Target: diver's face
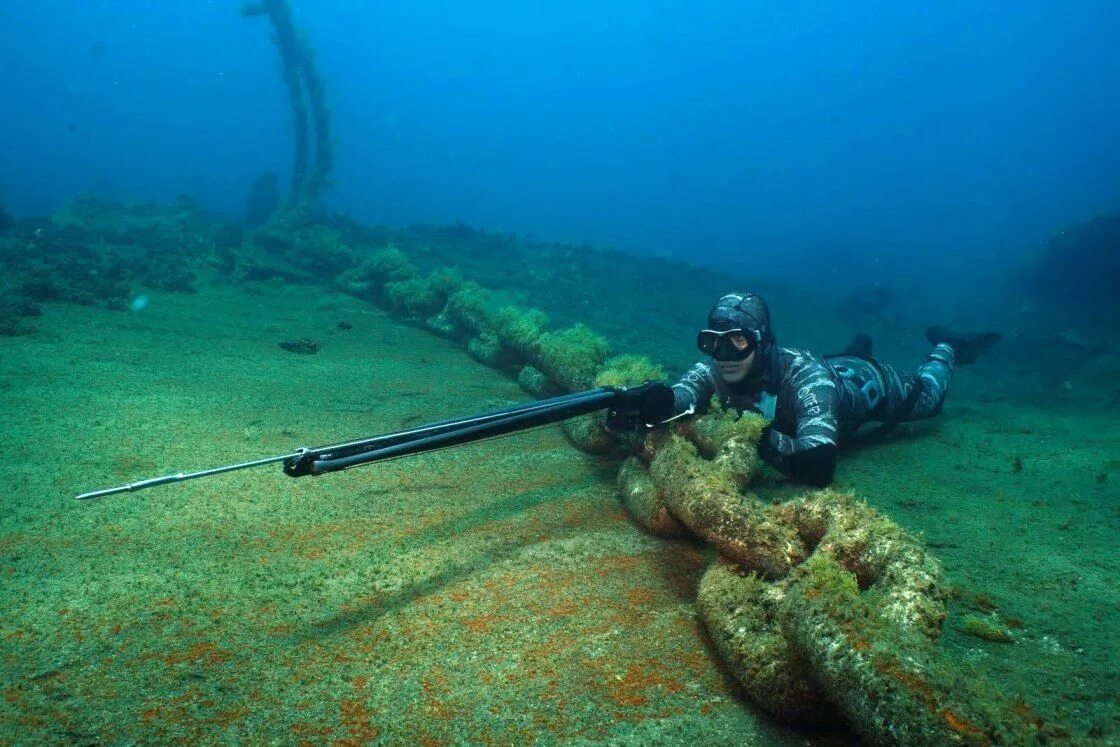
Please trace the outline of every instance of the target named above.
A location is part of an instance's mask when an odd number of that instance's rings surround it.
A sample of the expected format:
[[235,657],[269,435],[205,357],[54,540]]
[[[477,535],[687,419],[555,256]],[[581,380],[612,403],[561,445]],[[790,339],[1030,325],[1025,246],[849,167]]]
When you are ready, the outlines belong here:
[[737,361],[727,361],[715,360],[714,364],[720,376],[726,383],[733,384],[741,382],[746,377],[750,370],[755,359],[756,351],[752,351],[745,359]]

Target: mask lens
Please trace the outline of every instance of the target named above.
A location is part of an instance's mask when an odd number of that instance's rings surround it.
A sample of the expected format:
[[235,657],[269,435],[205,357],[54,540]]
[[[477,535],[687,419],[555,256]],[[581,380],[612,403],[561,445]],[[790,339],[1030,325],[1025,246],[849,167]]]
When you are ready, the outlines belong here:
[[749,356],[752,350],[752,341],[740,328],[726,331],[702,330],[698,333],[697,344],[700,351],[718,360],[731,361],[742,360]]
[[740,333],[730,333],[724,338],[726,343],[729,343],[734,351],[739,352],[749,351],[750,345],[749,339],[744,335]]
[[703,353],[709,355],[713,355],[720,344],[720,338],[717,332],[709,330],[703,330],[698,333],[697,344],[699,350]]

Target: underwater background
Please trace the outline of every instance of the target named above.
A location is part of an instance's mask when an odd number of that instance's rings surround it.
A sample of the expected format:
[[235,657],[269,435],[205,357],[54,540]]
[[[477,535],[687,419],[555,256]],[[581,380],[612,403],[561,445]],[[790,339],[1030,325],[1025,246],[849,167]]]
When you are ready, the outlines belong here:
[[[9,454],[0,464],[0,743],[615,744],[1120,743],[1120,345],[1120,95],[1120,6],[1110,2],[997,4],[638,2],[599,4],[264,2],[151,3],[12,0],[0,6],[0,425]],[[597,417],[313,479],[290,480],[277,465],[90,501],[73,500],[82,492],[407,428],[580,389],[676,377],[699,358],[694,338],[714,300],[732,290],[754,290],[769,301],[778,342],[831,354],[865,331],[883,360],[915,367],[928,355],[927,324],[998,330],[1004,337],[977,365],[958,368],[942,415],[843,450],[832,491],[805,491],[734,449],[758,439],[757,418],[703,420],[647,441],[608,434]],[[785,576],[757,575],[682,516],[683,496],[722,491],[730,458],[744,460],[732,493],[744,520],[777,531],[796,523],[808,558]],[[908,596],[931,604],[928,630],[893,623],[883,599]],[[813,510],[832,516],[823,538],[806,539]]]

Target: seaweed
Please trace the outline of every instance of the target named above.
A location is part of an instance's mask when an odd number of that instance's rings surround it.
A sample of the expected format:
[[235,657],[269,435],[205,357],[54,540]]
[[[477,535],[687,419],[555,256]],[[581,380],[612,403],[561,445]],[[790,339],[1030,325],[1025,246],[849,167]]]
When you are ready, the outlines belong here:
[[1005,643],[1013,643],[1014,639],[1009,630],[993,617],[989,616],[966,615],[961,621],[959,628],[962,632],[971,636],[992,642]]
[[568,391],[577,391],[590,387],[608,355],[609,347],[607,340],[582,324],[577,324],[569,328],[546,333],[540,336],[539,367],[554,381]]

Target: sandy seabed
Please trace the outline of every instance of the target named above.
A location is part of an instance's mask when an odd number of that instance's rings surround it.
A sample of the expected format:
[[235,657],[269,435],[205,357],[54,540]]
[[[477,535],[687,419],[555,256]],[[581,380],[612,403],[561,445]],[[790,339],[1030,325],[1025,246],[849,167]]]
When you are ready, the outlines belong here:
[[[131,313],[51,304],[33,336],[0,339],[0,420],[7,450],[0,476],[0,743],[203,742],[569,743],[583,741],[785,744],[843,741],[846,735],[805,735],[774,724],[741,697],[706,640],[694,605],[695,587],[709,552],[699,544],[647,537],[623,515],[614,492],[615,461],[582,455],[554,428],[317,478],[289,479],[277,465],[83,503],[72,497],[87,490],[365,436],[526,400],[518,385],[472,361],[450,344],[343,294],[265,283],[250,289],[212,283],[193,295],[153,294],[147,308]],[[837,481],[928,540],[957,591],[943,637],[945,647],[1072,734],[1120,738],[1120,552],[1120,431],[1113,414],[981,402],[971,395],[964,370],[944,416],[845,455]],[[965,615],[985,615],[1012,631],[1014,643],[989,642],[960,632]],[[277,342],[307,336],[323,342],[316,355],[286,353]]]

